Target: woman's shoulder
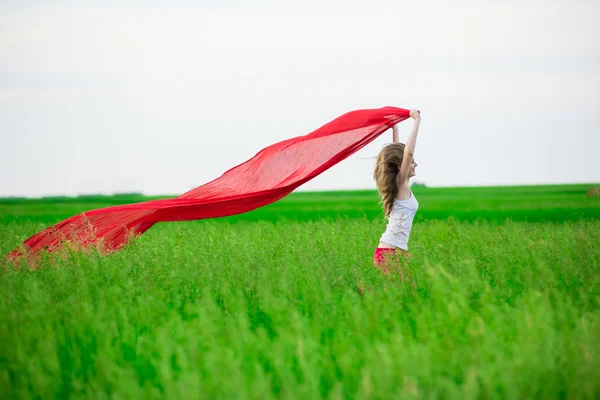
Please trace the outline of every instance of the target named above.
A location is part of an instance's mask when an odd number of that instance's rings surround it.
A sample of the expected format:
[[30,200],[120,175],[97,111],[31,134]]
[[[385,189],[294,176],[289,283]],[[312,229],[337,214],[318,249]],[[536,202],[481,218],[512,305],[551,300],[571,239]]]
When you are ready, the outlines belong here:
[[405,203],[410,201],[413,200],[414,196],[411,192],[408,198],[403,199],[399,198],[398,197],[394,198],[394,202],[397,203]]

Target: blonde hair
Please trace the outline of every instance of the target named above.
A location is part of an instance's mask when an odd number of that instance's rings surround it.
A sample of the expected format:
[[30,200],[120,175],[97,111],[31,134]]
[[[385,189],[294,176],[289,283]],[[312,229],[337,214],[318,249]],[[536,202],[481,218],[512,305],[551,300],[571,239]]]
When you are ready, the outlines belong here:
[[398,189],[396,180],[404,154],[405,145],[402,143],[393,143],[387,145],[382,149],[377,157],[373,176],[379,192],[383,206],[385,217],[389,217],[391,213],[393,205],[393,201],[397,194]]

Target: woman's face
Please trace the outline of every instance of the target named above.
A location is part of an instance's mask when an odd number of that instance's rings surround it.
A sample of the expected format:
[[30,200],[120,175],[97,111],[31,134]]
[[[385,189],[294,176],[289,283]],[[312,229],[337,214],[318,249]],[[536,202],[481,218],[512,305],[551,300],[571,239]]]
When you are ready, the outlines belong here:
[[415,170],[415,169],[418,165],[414,159],[411,162],[411,166],[409,174],[409,177],[412,177],[416,175]]

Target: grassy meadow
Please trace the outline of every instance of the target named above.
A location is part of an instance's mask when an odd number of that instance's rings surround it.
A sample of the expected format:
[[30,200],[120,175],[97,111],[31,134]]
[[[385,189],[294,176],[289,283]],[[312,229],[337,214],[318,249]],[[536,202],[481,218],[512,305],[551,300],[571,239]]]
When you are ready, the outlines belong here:
[[[159,224],[121,250],[109,256],[68,252],[59,257],[45,256],[37,270],[17,269],[0,260],[0,398],[76,398],[377,399],[600,399],[600,197],[587,194],[594,185],[554,186],[455,188],[413,188],[420,205],[409,243],[412,259],[388,276],[373,267],[373,252],[385,227],[376,191],[294,193],[278,202],[246,214],[213,220]],[[23,240],[47,226],[85,210],[148,199],[133,195],[30,199],[0,199],[0,253],[6,254]]]

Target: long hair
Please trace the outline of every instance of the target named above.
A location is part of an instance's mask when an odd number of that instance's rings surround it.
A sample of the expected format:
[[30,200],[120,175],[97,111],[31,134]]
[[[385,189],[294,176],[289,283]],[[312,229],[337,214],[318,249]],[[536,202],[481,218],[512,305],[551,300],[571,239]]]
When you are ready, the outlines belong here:
[[405,144],[401,143],[392,143],[384,146],[377,157],[373,176],[379,192],[383,206],[385,217],[389,217],[391,213],[393,205],[393,201],[397,194],[398,189],[396,180],[404,154]]

